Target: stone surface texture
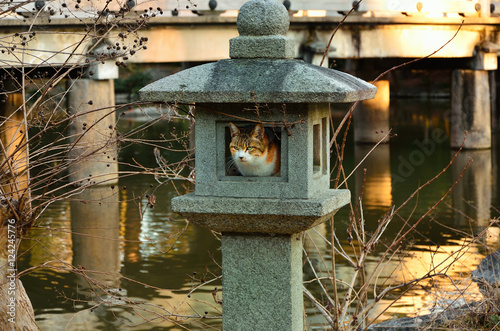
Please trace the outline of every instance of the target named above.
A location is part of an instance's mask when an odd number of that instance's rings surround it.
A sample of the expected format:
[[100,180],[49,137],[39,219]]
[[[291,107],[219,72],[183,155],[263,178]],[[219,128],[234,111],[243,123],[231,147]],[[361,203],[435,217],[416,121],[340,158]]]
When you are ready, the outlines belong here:
[[295,54],[295,47],[294,40],[285,36],[239,36],[241,37],[234,38],[230,40],[230,56],[232,59],[245,58],[247,59],[252,58],[281,58],[292,59]]
[[286,36],[289,28],[289,19],[288,12],[282,4],[273,0],[261,0],[257,1],[249,1],[242,6],[238,14],[237,25],[240,36],[230,40],[230,58],[293,58],[295,54],[294,40]]
[[256,330],[277,331],[285,330],[296,331],[304,330],[302,320],[303,312],[302,257],[302,239],[300,234],[289,236],[251,236],[223,233],[222,239],[223,287],[223,330],[239,331],[252,331]]
[[289,14],[285,7],[280,3],[274,0],[262,0],[258,1],[248,1],[240,8],[237,21],[237,26],[240,36],[257,36],[280,35],[286,35],[289,28]]
[[500,288],[500,249],[487,256],[481,261],[476,270],[473,271],[471,275],[476,282],[481,283],[486,283],[495,288]]
[[148,85],[139,91],[142,100],[147,101],[213,103],[328,103],[344,103],[373,98],[376,93],[376,88],[362,80],[342,72],[317,66],[298,60],[276,59],[227,59],[194,67],[166,77]]
[[[255,121],[256,113],[256,104],[197,104],[196,113],[196,185],[196,195],[206,196],[262,198],[299,199],[310,198],[321,192],[328,190],[330,186],[330,159],[327,154],[329,150],[329,108],[327,104],[289,104],[285,107],[281,104],[268,104],[263,107],[259,108],[259,119],[265,123],[278,123],[274,128],[281,130],[281,176],[264,177],[227,176],[225,172],[227,163],[230,158],[229,150],[228,123],[231,121],[238,125],[247,125],[246,118],[250,121]],[[314,151],[321,154],[319,169],[313,165]],[[321,127],[320,134],[323,138],[315,140],[314,125]],[[238,114],[238,118],[231,117],[232,114]]]
[[272,233],[291,234],[305,231],[325,221],[334,215],[339,208],[349,203],[350,199],[350,190],[329,190],[311,199],[290,199],[282,200],[278,198],[273,199],[249,198],[206,197],[198,196],[193,193],[185,195],[172,199],[172,210],[188,218],[193,224],[219,232],[264,233]]

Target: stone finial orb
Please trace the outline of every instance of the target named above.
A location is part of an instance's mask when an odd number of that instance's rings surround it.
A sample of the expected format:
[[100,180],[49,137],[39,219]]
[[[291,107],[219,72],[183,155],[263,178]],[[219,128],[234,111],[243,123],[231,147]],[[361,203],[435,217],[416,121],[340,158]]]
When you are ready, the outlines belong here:
[[240,36],[255,36],[278,35],[286,35],[290,25],[288,12],[282,3],[275,0],[252,0],[245,3],[240,9],[237,20],[237,26]]
[[230,56],[232,59],[243,58],[293,58],[295,54],[294,40],[287,35],[290,24],[288,12],[282,3],[275,0],[251,0],[244,4],[240,9],[237,20],[237,26],[240,36],[230,40]]

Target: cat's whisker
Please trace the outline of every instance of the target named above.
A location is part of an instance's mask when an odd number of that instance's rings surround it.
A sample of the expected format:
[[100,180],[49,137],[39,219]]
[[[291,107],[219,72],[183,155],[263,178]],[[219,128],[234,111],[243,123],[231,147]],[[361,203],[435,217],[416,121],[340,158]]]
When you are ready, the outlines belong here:
[[226,175],[241,175],[241,174],[238,170],[235,160],[231,157],[228,157],[226,163]]

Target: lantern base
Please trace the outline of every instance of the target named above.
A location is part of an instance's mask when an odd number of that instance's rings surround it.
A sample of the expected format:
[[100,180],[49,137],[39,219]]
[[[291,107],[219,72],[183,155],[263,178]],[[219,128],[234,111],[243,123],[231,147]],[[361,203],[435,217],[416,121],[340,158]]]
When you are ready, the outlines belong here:
[[236,198],[205,196],[197,196],[194,192],[172,199],[172,211],[176,212],[187,218],[190,222],[201,227],[220,232],[246,233],[291,234],[305,231],[325,221],[334,215],[336,211],[350,202],[350,190],[327,190],[310,199],[288,199],[284,200],[273,198]]

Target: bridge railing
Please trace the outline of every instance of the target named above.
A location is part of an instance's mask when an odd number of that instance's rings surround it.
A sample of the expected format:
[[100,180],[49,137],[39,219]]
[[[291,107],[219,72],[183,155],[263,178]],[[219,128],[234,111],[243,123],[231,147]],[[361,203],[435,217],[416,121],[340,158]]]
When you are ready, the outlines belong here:
[[[248,0],[157,0],[153,2],[148,0],[46,0],[40,12],[56,17],[78,17],[95,15],[106,8],[112,12],[118,12],[122,8],[129,6],[134,12],[158,16],[209,14],[218,15],[231,10],[234,16],[237,10]],[[458,14],[462,16],[486,16],[500,14],[500,1],[481,0],[364,0],[357,7],[355,13],[361,14],[371,12],[376,16],[393,15],[405,15],[412,16],[434,14],[445,16],[449,14]],[[307,16],[314,11],[314,16],[334,16],[348,12],[357,1],[349,0],[289,0],[289,11],[303,16]],[[19,8],[15,8],[15,13],[31,16],[37,13],[36,3],[40,6],[41,0],[28,3],[18,0]],[[0,0],[0,13],[8,8],[11,8],[17,4],[8,0]]]
[[[413,15],[431,13],[453,13],[460,14],[464,16],[477,16],[482,12],[489,12],[491,1],[487,0],[391,0],[363,0],[357,7],[356,12],[363,13],[372,11],[391,14],[399,14],[403,13]],[[200,1],[178,0],[164,0],[167,9],[189,10],[210,11],[210,3],[216,4],[215,11],[237,10],[248,0],[220,0],[214,1],[206,0]],[[328,14],[348,12],[357,1],[349,0],[290,0],[290,10],[293,11],[323,10]]]

